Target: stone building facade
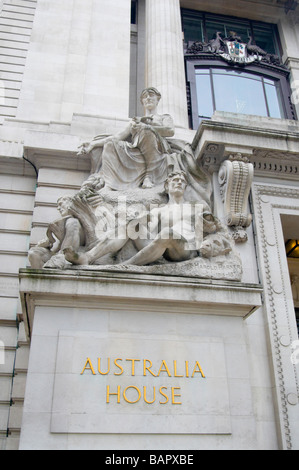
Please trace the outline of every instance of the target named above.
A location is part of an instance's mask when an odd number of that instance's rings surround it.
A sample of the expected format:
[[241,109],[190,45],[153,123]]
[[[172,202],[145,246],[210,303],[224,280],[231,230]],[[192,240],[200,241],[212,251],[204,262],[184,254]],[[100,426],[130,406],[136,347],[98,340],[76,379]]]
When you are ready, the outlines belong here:
[[[241,0],[224,2],[200,0],[0,0],[0,375],[0,450],[30,449],[299,449],[298,363],[299,262],[288,247],[299,239],[299,5],[285,0]],[[111,261],[90,266],[70,264],[33,267],[28,255],[49,233],[49,225],[60,218],[56,201],[63,196],[74,197],[79,193],[99,162],[92,152],[78,152],[79,146],[97,136],[119,135],[135,116],[142,116],[141,91],[152,86],[160,92],[159,113],[173,117],[176,139],[186,144],[182,154],[173,148],[167,154],[185,156],[187,146],[197,167],[184,165],[187,175],[196,177],[199,166],[209,180],[211,211],[220,220],[234,244],[233,253],[214,259],[201,255],[197,261],[129,267]]]

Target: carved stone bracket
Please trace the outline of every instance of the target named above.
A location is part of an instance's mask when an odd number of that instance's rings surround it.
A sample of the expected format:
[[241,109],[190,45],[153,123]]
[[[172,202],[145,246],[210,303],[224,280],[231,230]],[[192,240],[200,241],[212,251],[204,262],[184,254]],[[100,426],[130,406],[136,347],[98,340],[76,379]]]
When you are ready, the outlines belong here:
[[238,153],[238,154],[230,156],[228,160],[224,161],[221,166],[218,175],[221,195],[225,208],[225,215],[227,225],[233,228],[233,237],[237,243],[247,242],[248,237],[245,229],[252,223],[252,215],[248,213],[248,199],[253,179],[254,168],[247,158]]

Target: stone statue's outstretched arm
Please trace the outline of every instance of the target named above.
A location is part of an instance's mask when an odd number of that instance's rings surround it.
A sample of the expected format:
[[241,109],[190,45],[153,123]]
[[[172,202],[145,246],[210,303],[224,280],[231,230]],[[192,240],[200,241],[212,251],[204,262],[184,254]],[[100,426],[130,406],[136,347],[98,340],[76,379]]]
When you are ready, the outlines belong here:
[[122,131],[114,135],[101,138],[101,136],[97,137],[90,142],[85,142],[79,146],[80,151],[79,149],[78,155],[83,155],[88,154],[93,150],[97,148],[102,147],[107,143],[113,140],[119,141],[120,140],[126,140],[131,134],[130,129],[130,125],[129,125]]

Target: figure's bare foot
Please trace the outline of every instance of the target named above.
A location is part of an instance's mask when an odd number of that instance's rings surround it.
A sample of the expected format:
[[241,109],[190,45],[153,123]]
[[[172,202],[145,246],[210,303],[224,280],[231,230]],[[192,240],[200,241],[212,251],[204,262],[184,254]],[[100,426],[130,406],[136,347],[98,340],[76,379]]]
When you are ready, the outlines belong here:
[[64,255],[66,260],[75,265],[88,265],[89,263],[88,257],[86,254],[82,253],[77,253],[72,247],[68,247],[63,250]]
[[153,187],[154,187],[154,185],[149,176],[146,176],[143,182],[142,187],[144,189],[149,189]]

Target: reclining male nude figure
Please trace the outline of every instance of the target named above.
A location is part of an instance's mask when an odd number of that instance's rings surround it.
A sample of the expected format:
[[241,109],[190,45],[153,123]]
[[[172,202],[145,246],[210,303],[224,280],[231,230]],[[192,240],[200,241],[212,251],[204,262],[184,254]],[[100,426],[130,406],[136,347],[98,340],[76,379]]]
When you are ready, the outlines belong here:
[[[121,264],[146,265],[155,262],[162,256],[166,259],[173,262],[186,261],[199,255],[200,247],[196,239],[197,235],[202,238],[202,233],[198,233],[196,225],[196,220],[203,217],[202,210],[204,206],[199,203],[200,213],[196,215],[196,210],[191,215],[192,204],[185,203],[184,194],[187,184],[184,173],[170,173],[165,183],[165,190],[168,194],[169,198],[169,202],[165,205],[161,207],[155,208],[150,211],[150,232],[145,228],[146,233],[144,237],[132,238],[126,230],[126,237],[118,238],[111,236],[114,231],[109,232],[100,240],[98,244],[89,251],[85,253],[78,253],[71,247],[64,248],[64,254],[66,259],[73,264],[78,265],[90,265],[100,258],[107,254],[115,254],[126,244],[128,240],[132,239],[138,253]],[[214,233],[216,230],[216,222],[211,214],[212,219],[210,223],[208,233]],[[186,211],[183,207],[184,203],[191,209]],[[151,237],[151,233],[157,233],[156,238]]]

